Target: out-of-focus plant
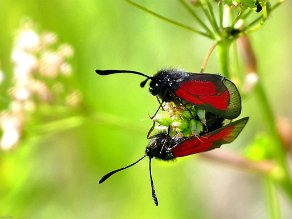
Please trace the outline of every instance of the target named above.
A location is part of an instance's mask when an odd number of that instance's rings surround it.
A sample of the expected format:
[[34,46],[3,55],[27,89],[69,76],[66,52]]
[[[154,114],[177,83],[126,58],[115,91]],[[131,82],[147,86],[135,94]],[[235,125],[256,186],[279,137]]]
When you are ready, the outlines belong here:
[[76,109],[80,103],[81,99],[79,91],[74,88],[73,83],[70,87],[70,77],[72,72],[72,68],[68,60],[74,53],[73,49],[70,45],[59,43],[56,34],[49,32],[40,32],[32,22],[27,19],[21,26],[17,33],[15,38],[11,56],[13,67],[13,74],[7,74],[6,78],[3,72],[0,72],[0,81],[8,87],[7,96],[1,96],[4,103],[0,112],[0,148],[3,150],[9,150],[16,146],[24,135],[31,133],[35,134],[39,132],[49,131],[50,123],[51,122],[63,119]]
[[[257,58],[253,50],[249,37],[250,34],[263,27],[273,11],[285,1],[281,0],[277,1],[259,0],[219,0],[215,1],[203,0],[178,0],[185,9],[192,15],[198,26],[198,29],[176,21],[159,14],[141,5],[137,1],[125,0],[130,4],[158,18],[211,40],[212,44],[208,52],[202,65],[201,72],[204,72],[210,56],[216,47],[217,48],[219,65],[221,66],[221,73],[225,76],[232,79],[236,82],[244,97],[251,95],[256,96],[262,116],[262,120],[267,128],[266,133],[263,134],[257,133],[253,142],[246,149],[245,154],[229,153],[222,155],[211,152],[203,156],[211,159],[220,161],[235,166],[252,170],[260,174],[264,180],[268,207],[268,211],[270,218],[280,218],[279,206],[274,186],[279,185],[285,192],[292,202],[292,184],[288,162],[287,154],[289,145],[291,145],[291,127],[283,118],[281,124],[277,126],[277,120],[274,114],[261,82],[257,66]],[[239,60],[242,59],[245,67],[245,72],[240,68]]]

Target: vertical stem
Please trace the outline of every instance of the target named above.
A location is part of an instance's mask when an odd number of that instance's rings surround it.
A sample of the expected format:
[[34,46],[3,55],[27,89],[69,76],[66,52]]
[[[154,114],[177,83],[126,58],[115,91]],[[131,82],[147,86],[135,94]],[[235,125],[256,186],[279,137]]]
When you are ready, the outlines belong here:
[[239,70],[240,68],[240,64],[238,63],[240,63],[238,55],[238,48],[236,43],[234,43],[232,47],[233,59],[234,67],[232,68],[233,72],[235,72],[237,77],[239,78],[239,82],[241,86],[244,80],[245,76],[244,72]]
[[224,6],[222,1],[219,1],[219,26],[222,30],[223,26],[223,14]]
[[266,123],[266,127],[268,130],[268,131],[273,138],[276,142],[276,144],[281,144],[276,146],[279,147],[281,147],[277,150],[279,154],[282,158],[283,150],[280,148],[282,147],[281,142],[281,140],[278,134],[278,130],[276,129],[275,118],[275,117],[270,104],[264,90],[260,80],[259,80],[255,88],[255,94],[258,101],[259,107],[261,109],[262,113],[263,119]]
[[279,206],[279,203],[277,195],[276,190],[271,180],[267,177],[265,177],[264,180],[265,191],[267,204],[268,216],[269,219],[280,219],[281,217]]
[[230,42],[226,40],[222,41],[217,45],[218,53],[219,62],[221,66],[221,72],[225,77],[230,78],[229,65],[230,59],[229,54],[230,56],[229,51],[231,43],[231,42]]
[[[230,65],[230,53],[229,53],[231,42],[230,40],[226,40],[221,34],[221,40],[218,44],[217,49],[218,47],[218,56],[219,62],[221,66],[221,72],[225,77],[230,78],[229,63]],[[220,8],[222,11],[222,21],[220,21],[220,23],[222,22],[222,28],[229,26],[230,20],[230,10],[229,6],[224,4],[222,8]]]
[[257,101],[263,117],[263,121],[265,121],[268,132],[274,141],[273,146],[273,154],[275,158],[275,159],[281,168],[282,169],[281,178],[279,182],[279,183],[283,189],[286,193],[286,194],[292,201],[292,181],[289,168],[287,162],[287,156],[285,151],[275,123],[275,117],[272,111],[272,109],[268,101],[267,97],[260,81],[259,81],[255,89],[255,93]]
[[[279,167],[278,169],[278,173],[274,172],[271,176],[275,179],[286,193],[288,197],[292,200],[292,183],[291,179],[290,172],[287,161],[287,155],[281,139],[276,126],[276,120],[271,106],[266,95],[266,93],[260,80],[259,80],[254,90],[254,94],[256,98],[258,107],[261,112],[262,120],[265,124],[265,126],[269,135],[273,139],[273,143],[271,144],[272,148],[271,147],[274,160],[276,161]],[[247,37],[242,37],[237,41],[240,43],[242,51],[242,55],[245,65],[247,72],[251,72],[258,73],[257,63],[257,59],[250,42]]]

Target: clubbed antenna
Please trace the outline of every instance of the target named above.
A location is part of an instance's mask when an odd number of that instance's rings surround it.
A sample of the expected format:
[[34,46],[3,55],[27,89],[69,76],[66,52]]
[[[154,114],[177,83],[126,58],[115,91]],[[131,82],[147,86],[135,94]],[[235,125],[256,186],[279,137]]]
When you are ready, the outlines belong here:
[[149,168],[150,178],[152,193],[152,198],[156,206],[158,206],[158,201],[155,190],[154,185],[154,183],[152,178],[151,163],[151,159],[149,156]]
[[133,163],[125,167],[112,171],[103,176],[99,181],[99,185],[100,184],[106,180],[111,176],[116,173],[120,171],[128,168],[134,165],[139,162],[147,156],[148,155],[145,155]]
[[100,75],[108,75],[112,74],[127,73],[140,75],[146,77],[148,79],[152,78],[151,77],[140,72],[129,70],[95,70],[96,73]]
[[145,79],[147,80],[145,80],[140,83],[140,87],[144,87],[148,80],[152,78],[152,77],[149,76],[144,74],[144,73],[139,72],[130,70],[95,70],[96,73],[100,75],[108,75],[112,74],[127,73],[140,75],[147,78]]

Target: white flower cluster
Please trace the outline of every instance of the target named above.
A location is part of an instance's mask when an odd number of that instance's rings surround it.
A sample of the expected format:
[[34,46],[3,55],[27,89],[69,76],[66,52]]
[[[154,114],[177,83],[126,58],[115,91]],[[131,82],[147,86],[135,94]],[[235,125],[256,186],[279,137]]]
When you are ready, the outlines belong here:
[[[8,92],[11,101],[7,109],[0,112],[0,129],[2,129],[2,135],[0,139],[0,147],[4,150],[9,150],[18,143],[25,123],[27,115],[33,113],[36,109],[38,103],[48,103],[53,104],[58,94],[56,90],[63,91],[65,86],[57,79],[60,77],[65,76],[69,76],[71,72],[71,66],[67,61],[67,59],[73,56],[73,50],[71,46],[67,44],[57,45],[57,36],[53,33],[45,33],[39,34],[31,23],[25,23],[23,27],[18,31],[13,48],[11,58],[14,65],[12,84]],[[4,74],[0,71],[0,84],[3,80]],[[69,97],[64,97],[64,103],[68,98]],[[47,81],[51,81],[50,86],[48,85]],[[71,93],[76,95],[76,91]],[[68,94],[67,96],[72,96],[72,94]]]

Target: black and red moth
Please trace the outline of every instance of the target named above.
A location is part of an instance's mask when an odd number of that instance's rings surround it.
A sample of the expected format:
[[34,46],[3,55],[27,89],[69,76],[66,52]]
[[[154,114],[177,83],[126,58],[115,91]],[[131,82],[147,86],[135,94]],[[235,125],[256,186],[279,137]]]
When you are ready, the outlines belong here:
[[160,102],[160,106],[157,112],[164,102],[170,102],[181,103],[184,101],[195,105],[200,108],[217,115],[225,119],[233,119],[239,116],[241,112],[241,98],[237,88],[234,83],[224,77],[217,74],[201,73],[190,73],[175,69],[159,70],[154,76],[148,76],[140,72],[128,70],[96,70],[96,73],[100,75],[107,75],[119,73],[128,73],[140,75],[146,77],[146,80],[141,82],[140,86],[144,87],[148,80],[151,80],[149,90],[151,94],[159,98]]
[[127,166],[110,172],[102,177],[99,181],[99,184],[103,182],[115,173],[128,168],[134,165],[140,161],[147,156],[149,157],[149,168],[150,178],[152,193],[152,198],[156,206],[158,205],[158,200],[156,194],[152,177],[151,166],[151,159],[155,158],[163,160],[172,160],[176,158],[190,155],[211,150],[218,148],[223,144],[227,144],[233,142],[237,137],[245,126],[249,119],[250,118],[246,117],[230,123],[222,127],[207,133],[200,136],[193,136],[186,138],[171,137],[166,133],[162,133],[152,136],[149,143],[146,148],[144,156],[135,162]]

